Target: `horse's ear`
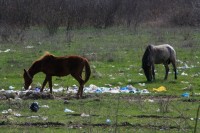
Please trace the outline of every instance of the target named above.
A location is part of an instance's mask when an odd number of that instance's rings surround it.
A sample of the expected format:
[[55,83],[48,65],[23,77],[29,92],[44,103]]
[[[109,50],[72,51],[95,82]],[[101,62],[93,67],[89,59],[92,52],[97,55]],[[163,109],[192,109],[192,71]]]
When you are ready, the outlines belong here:
[[27,73],[27,72],[24,68],[24,72]]
[[148,50],[150,53],[152,49],[152,45],[148,45],[147,50],[148,48]]

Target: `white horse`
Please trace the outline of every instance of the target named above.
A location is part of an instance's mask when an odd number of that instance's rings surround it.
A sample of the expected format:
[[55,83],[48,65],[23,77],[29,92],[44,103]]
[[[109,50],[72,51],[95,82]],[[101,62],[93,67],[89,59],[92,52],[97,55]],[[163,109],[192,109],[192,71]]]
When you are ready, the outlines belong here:
[[142,59],[142,67],[144,71],[145,75],[147,79],[147,81],[150,81],[155,80],[155,74],[154,70],[155,68],[154,64],[163,64],[165,67],[166,72],[165,75],[164,79],[166,80],[168,78],[169,66],[167,66],[171,63],[172,63],[174,72],[175,74],[175,79],[177,79],[176,62],[176,52],[173,47],[168,44],[165,44],[161,45],[153,46],[155,45],[149,45],[147,46]]

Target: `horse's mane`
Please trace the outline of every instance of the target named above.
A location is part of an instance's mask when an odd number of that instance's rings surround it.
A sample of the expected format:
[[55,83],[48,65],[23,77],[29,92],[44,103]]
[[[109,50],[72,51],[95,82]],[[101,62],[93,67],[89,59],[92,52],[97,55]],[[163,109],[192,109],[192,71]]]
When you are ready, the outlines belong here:
[[47,57],[48,57],[52,56],[50,57],[54,56],[54,55],[47,51],[45,51],[44,55],[42,55],[39,59],[35,60],[37,61],[41,60]]
[[143,56],[142,61],[142,65],[143,67],[150,63],[152,58],[150,57],[152,56],[151,53],[153,49],[153,45],[148,45]]
[[44,54],[45,55],[43,55],[32,63],[32,66],[28,69],[33,69],[37,67],[39,67],[37,66],[41,64],[39,62],[44,59],[46,58],[53,57],[54,57],[54,55],[49,53],[47,50]]

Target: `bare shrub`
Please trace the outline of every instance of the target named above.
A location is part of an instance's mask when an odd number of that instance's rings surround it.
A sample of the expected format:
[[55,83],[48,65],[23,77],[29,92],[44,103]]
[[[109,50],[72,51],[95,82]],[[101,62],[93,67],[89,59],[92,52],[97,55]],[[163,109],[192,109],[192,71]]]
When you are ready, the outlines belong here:
[[105,28],[109,26],[112,26],[114,23],[114,19],[117,11],[120,5],[121,0],[94,0],[96,1],[92,1],[89,6],[90,6],[89,11],[89,20],[90,20],[92,25],[97,28]]
[[171,97],[170,96],[163,99],[164,98],[162,98],[158,100],[158,104],[159,106],[160,112],[164,114],[164,113],[168,113],[169,112],[169,108],[170,102]]
[[12,31],[11,27],[7,24],[5,23],[1,23],[0,26],[0,35],[3,42],[8,42],[11,35]]
[[[171,22],[176,25],[183,26],[200,26],[200,1],[198,0],[194,0],[188,1],[182,0],[184,1],[179,1],[176,6],[177,6],[176,10],[174,10],[174,12],[172,16],[171,17]],[[179,6],[178,4],[179,2]]]
[[8,41],[12,40],[9,38],[13,37],[19,41],[21,41],[23,40],[24,32],[30,25],[31,21],[31,17],[30,13],[31,9],[31,0],[17,0],[15,1],[9,0],[5,1],[1,1],[0,4],[0,32],[2,40],[3,41]]
[[[200,0],[175,0],[177,1],[171,0],[83,0],[18,0],[0,0],[0,24],[5,23],[12,27],[17,27],[18,31],[16,34],[22,34],[19,36],[23,36],[23,31],[32,26],[40,26],[45,27],[50,35],[54,35],[57,31],[59,27],[66,27],[66,34],[67,42],[71,43],[72,37],[71,30],[75,28],[80,28],[84,26],[93,26],[97,28],[106,28],[115,25],[125,25],[129,27],[132,26],[134,30],[139,26],[143,24],[147,24],[150,22],[154,24],[167,23],[176,25],[189,26],[200,26]],[[8,41],[10,37],[10,30],[1,29],[1,37],[3,41]]]

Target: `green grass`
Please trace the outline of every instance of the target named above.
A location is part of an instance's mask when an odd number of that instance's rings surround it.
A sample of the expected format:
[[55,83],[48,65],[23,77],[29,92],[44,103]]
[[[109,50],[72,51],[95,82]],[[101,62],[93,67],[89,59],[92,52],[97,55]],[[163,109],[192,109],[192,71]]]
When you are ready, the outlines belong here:
[[[63,100],[59,99],[55,100],[35,100],[41,105],[48,105],[50,108],[40,108],[38,113],[32,112],[28,109],[29,105],[34,101],[32,100],[24,100],[21,107],[6,105],[7,101],[3,101],[0,107],[0,109],[5,109],[12,108],[13,112],[20,113],[23,117],[16,117],[11,114],[9,115],[1,115],[1,122],[7,123],[5,125],[1,125],[2,131],[21,132],[38,132],[40,129],[47,132],[55,132],[59,131],[66,132],[95,132],[114,131],[141,132],[146,132],[144,131],[153,132],[158,131],[165,127],[167,128],[172,127],[176,127],[173,129],[162,129],[166,131],[176,132],[189,131],[189,132],[193,130],[195,121],[190,119],[196,117],[195,114],[197,108],[198,102],[193,102],[189,104],[186,102],[181,101],[181,99],[177,100],[171,100],[169,103],[168,108],[166,112],[158,112],[157,109],[166,104],[160,104],[161,99],[150,104],[149,102],[140,101],[140,99],[147,99],[150,97],[144,96],[136,96],[125,94],[101,94],[99,95],[90,95],[91,98],[79,100],[71,99],[69,104],[63,104]],[[46,123],[46,125],[28,126],[28,122],[29,124],[40,123]],[[66,108],[76,111],[73,113],[65,113],[64,110]],[[50,125],[47,124],[48,122],[64,124],[60,126]],[[91,115],[89,117],[83,117],[79,116],[83,113]],[[111,125],[106,125],[106,119],[111,119]],[[38,127],[32,131],[31,130],[27,131],[27,128],[32,129],[32,127]],[[27,118],[31,116],[39,116],[39,118]],[[127,123],[130,125],[122,126],[125,123]],[[47,116],[48,120],[44,120],[41,118],[46,118]],[[157,116],[160,118],[155,118],[152,116]],[[15,129],[11,129],[11,127],[15,127]],[[119,125],[116,127],[115,125]]]
[[[78,100],[74,99],[70,99],[70,104],[63,104],[63,98],[58,95],[56,100],[37,100],[40,105],[49,105],[50,109],[42,108],[36,113],[31,112],[28,108],[30,104],[34,100],[24,100],[21,107],[17,108],[9,105],[6,100],[1,100],[0,111],[11,108],[15,111],[22,114],[23,117],[6,116],[0,113],[1,122],[0,127],[2,132],[94,132],[186,132],[192,132],[193,130],[195,121],[190,120],[190,118],[195,118],[196,112],[199,102],[183,102],[182,93],[187,92],[182,89],[192,84],[191,93],[200,93],[200,79],[199,64],[200,53],[199,51],[200,33],[198,29],[190,28],[141,28],[136,31],[122,27],[114,27],[106,29],[97,29],[89,28],[74,30],[72,32],[71,42],[67,44],[66,35],[62,27],[55,36],[47,36],[43,30],[34,27],[27,31],[23,42],[15,42],[9,43],[1,42],[0,50],[12,49],[9,53],[0,52],[0,81],[0,89],[8,89],[11,85],[15,87],[15,90],[20,90],[23,86],[23,68],[28,69],[34,61],[44,54],[46,50],[57,56],[76,54],[85,56],[89,59],[92,70],[92,74],[90,79],[86,86],[93,84],[100,86],[107,86],[108,83],[114,87],[118,86],[122,87],[130,84],[139,89],[148,89],[151,93],[146,96],[131,94],[94,94],[85,99]],[[156,75],[156,81],[148,84],[144,75],[138,75],[143,72],[141,69],[141,59],[146,46],[151,43],[156,44],[169,43],[174,47],[177,52],[177,59],[185,63],[189,66],[196,66],[188,69],[178,69],[178,79],[174,80],[172,69],[170,69],[170,73],[167,81],[163,80],[165,71],[163,65],[156,65],[157,74]],[[74,85],[78,83],[70,76],[60,78],[54,77],[52,82],[65,87]],[[17,124],[29,122],[35,123],[40,122],[59,122],[64,124],[64,126],[53,126],[49,125],[37,126],[21,126]],[[75,114],[85,113],[92,115],[89,117],[74,116],[63,112],[66,107],[75,111]],[[39,72],[34,78],[33,87],[39,83],[42,84],[45,75]],[[163,86],[167,87],[167,92],[156,93],[151,90]],[[26,117],[34,115],[44,117],[48,116],[47,121],[34,118],[30,120]],[[94,126],[94,124],[104,124],[107,118],[111,119],[111,125],[103,126]],[[163,98],[169,96],[177,97],[171,101],[162,103]],[[137,117],[142,115],[153,116],[151,115],[161,116],[160,118],[148,117],[143,118]],[[159,99],[152,103],[144,102],[144,99]],[[165,125],[169,127],[174,126],[177,128],[163,130],[161,127]],[[165,109],[165,104],[168,108],[167,112],[157,112],[158,109]],[[192,96],[191,99],[200,100],[199,96]],[[146,86],[142,87],[137,83],[146,83]],[[27,49],[26,46],[33,46],[33,49]],[[181,67],[185,64],[178,63],[178,67]],[[188,76],[181,75],[182,72],[187,73]],[[128,126],[121,126],[125,123],[131,124]],[[68,96],[64,95],[65,99]],[[88,96],[90,94],[83,94]]]

